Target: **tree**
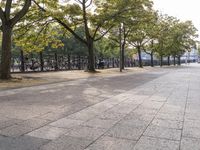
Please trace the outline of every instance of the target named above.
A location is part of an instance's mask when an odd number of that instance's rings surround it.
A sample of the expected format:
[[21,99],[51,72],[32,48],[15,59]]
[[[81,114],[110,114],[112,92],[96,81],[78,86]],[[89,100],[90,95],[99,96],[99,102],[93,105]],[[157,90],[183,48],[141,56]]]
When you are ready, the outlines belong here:
[[149,21],[148,19],[150,18],[149,14],[152,9],[152,2],[148,0],[143,1],[137,2],[137,5],[135,5],[135,8],[128,11],[118,18],[118,26],[114,26],[116,27],[112,29],[109,35],[109,38],[119,44],[120,50],[121,66],[120,70],[124,69],[125,52],[125,48],[129,47],[128,46],[128,44],[132,44],[132,42],[133,42],[131,38],[137,31],[135,30],[141,30],[139,29],[142,24],[147,24],[145,23]]
[[180,66],[180,58],[185,52],[190,51],[191,51],[192,48],[194,48],[197,42],[196,39],[198,37],[197,33],[197,29],[194,26],[191,21],[180,22],[180,21],[175,24],[174,25],[171,30],[171,37],[173,40],[170,45],[171,55],[178,58],[178,63]]
[[148,24],[148,28],[146,30],[148,37],[149,41],[143,46],[143,49],[146,54],[150,55],[151,59],[151,67],[154,67],[154,55],[156,51],[157,47],[158,33],[159,26],[158,21],[158,16],[157,12],[152,11],[154,12],[152,12],[152,17],[150,22]]
[[158,42],[156,46],[156,52],[157,54],[160,58],[160,65],[162,68],[163,64],[163,57],[167,55],[169,55],[169,45],[172,41],[170,34],[172,26],[177,22],[177,19],[171,16],[165,15],[160,15],[158,18],[157,35],[157,42]]
[[164,56],[167,56],[168,58],[168,65],[169,63],[170,56],[176,57],[178,58],[178,63],[180,66],[180,57],[187,51],[191,49],[192,46],[193,48],[196,42],[195,38],[197,38],[197,33],[196,35],[197,30],[196,29],[193,25],[191,21],[188,21],[182,22],[176,18],[165,15],[160,18],[160,23],[158,37],[158,45],[157,52],[159,55],[161,59],[161,67],[162,65],[162,60]]
[[[1,1],[0,6],[0,16],[1,22],[2,40],[2,46],[1,61],[0,72],[1,70],[0,78],[3,79],[7,79],[11,78],[10,72],[11,58],[11,52],[12,36],[12,32],[13,28],[19,21],[28,11],[30,6],[31,6],[31,0],[25,0],[23,6],[22,3],[23,2],[16,0],[18,1],[11,0],[7,0],[5,1]],[[17,3],[18,9],[17,8],[12,9]],[[22,5],[22,7],[20,11],[19,8],[21,7]],[[4,10],[3,8],[4,6]]]
[[[0,6],[0,16],[1,22],[2,40],[2,48],[1,61],[0,72],[1,70],[0,78],[3,79],[7,79],[11,78],[10,72],[11,58],[11,52],[12,34],[13,28],[19,21],[23,16],[25,16],[29,9],[31,5],[31,0],[26,0],[23,2],[22,2],[19,0],[7,0],[5,1],[1,1]],[[17,3],[18,8],[14,7]],[[18,9],[22,6],[21,10]],[[3,8],[4,6],[4,10]]]
[[144,13],[143,14],[140,19],[140,22],[137,23],[137,26],[134,27],[128,38],[128,43],[132,46],[137,49],[139,63],[139,67],[143,68],[142,55],[141,57],[142,49],[143,51],[145,46],[150,40],[150,35],[149,35],[153,18],[154,17],[152,11],[150,10],[152,9],[148,10]]
[[[68,31],[73,35],[80,41],[86,45],[88,49],[88,62],[89,60],[88,66],[88,70],[91,71],[95,71],[94,58],[94,43],[99,40],[107,34],[111,28],[112,28],[116,25],[116,21],[118,21],[118,18],[128,11],[137,8],[137,6],[143,6],[144,4],[149,2],[149,0],[135,1],[137,0],[126,0],[122,1],[114,0],[104,0],[100,1],[98,0],[94,1],[90,0],[76,0],[74,1],[70,0],[65,2],[61,4],[57,3],[56,5],[48,5],[48,3],[45,4],[46,7],[42,7],[41,8],[40,3],[36,3],[40,9],[47,13],[49,13],[52,18],[53,18]],[[79,26],[84,26],[84,38],[80,37],[75,31],[74,33],[75,29]]]

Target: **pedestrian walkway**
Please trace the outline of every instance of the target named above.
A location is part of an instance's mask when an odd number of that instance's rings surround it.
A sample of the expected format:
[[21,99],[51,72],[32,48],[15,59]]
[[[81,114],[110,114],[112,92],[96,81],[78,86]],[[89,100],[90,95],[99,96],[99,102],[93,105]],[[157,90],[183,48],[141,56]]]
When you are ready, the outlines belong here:
[[9,90],[0,92],[0,150],[200,150],[200,69],[200,65],[194,63],[193,65],[176,68],[169,68],[136,74],[129,74],[124,76],[110,77],[98,77],[66,82],[57,83],[49,85],[44,85],[26,88]]

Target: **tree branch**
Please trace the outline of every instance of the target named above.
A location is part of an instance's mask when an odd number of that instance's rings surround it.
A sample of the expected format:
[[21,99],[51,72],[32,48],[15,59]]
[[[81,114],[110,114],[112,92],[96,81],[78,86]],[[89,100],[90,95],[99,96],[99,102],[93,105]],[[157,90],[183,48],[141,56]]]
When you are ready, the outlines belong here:
[[92,2],[94,1],[90,0],[89,4],[85,7],[87,8],[92,5]]
[[12,0],[7,0],[6,3],[5,10],[5,14],[6,20],[9,20],[10,18],[11,4],[12,6]]
[[[82,38],[71,29],[68,25],[58,18],[53,16],[50,16],[55,20],[68,31],[77,39],[83,43],[87,45],[86,39],[85,41],[83,38]],[[44,12],[47,12],[44,8],[39,5],[35,0],[32,1],[37,5],[38,8]]]
[[90,34],[88,26],[88,20],[86,11],[86,7],[85,4],[86,6],[86,1],[84,0],[83,1],[82,7],[83,11],[83,20],[85,31],[87,41],[89,37],[90,39]]
[[17,13],[13,19],[11,19],[11,26],[13,26],[27,13],[31,5],[31,0],[26,0],[24,5],[22,9]]
[[83,39],[77,34],[67,25],[59,19],[57,18],[53,18],[61,25],[72,34],[72,35],[83,43],[87,45],[87,42]]
[[144,52],[149,55],[151,55],[151,53],[150,52],[146,52],[148,51],[143,47]]
[[2,21],[2,24],[6,23],[5,22],[5,18],[4,13],[1,7],[0,8],[0,17]]
[[113,24],[110,28],[99,37],[96,39],[93,40],[96,41],[97,41],[104,37],[114,26]]

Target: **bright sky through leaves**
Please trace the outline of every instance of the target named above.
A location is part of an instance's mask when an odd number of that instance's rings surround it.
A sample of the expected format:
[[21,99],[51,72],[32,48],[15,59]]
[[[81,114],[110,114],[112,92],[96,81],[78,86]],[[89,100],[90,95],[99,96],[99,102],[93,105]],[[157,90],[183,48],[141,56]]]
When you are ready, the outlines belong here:
[[164,14],[168,14],[168,15],[176,17],[181,20],[185,21],[186,20],[192,20],[192,21],[195,26],[199,31],[199,36],[200,34],[200,0],[153,0],[154,4],[154,8]]

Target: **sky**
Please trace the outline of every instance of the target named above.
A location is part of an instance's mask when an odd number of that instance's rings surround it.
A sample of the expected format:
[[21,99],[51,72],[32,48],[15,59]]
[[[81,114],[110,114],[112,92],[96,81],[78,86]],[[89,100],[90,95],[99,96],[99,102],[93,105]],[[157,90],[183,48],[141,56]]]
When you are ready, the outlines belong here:
[[198,32],[200,36],[200,0],[153,0],[154,4],[154,8],[157,10],[158,10],[163,14],[167,14],[171,16],[177,17],[179,19],[184,21],[187,20],[191,20],[196,28],[199,30]]

